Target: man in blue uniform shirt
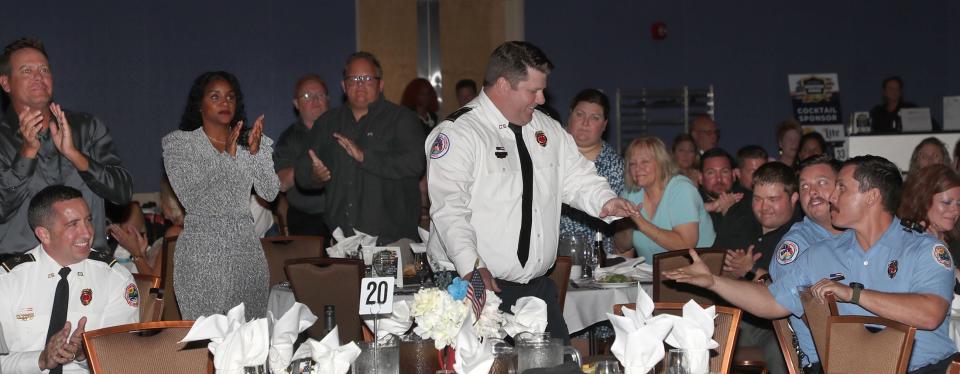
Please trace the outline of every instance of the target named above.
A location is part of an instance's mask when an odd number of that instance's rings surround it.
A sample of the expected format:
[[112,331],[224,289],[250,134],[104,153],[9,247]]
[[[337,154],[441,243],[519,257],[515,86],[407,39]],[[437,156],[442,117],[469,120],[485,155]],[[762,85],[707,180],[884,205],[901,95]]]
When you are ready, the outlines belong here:
[[[806,216],[803,220],[794,224],[778,244],[769,268],[772,279],[777,280],[793,267],[799,257],[815,243],[842,232],[832,225],[829,199],[835,188],[837,177],[841,164],[828,155],[817,155],[800,162],[799,187],[801,208]],[[803,320],[795,316],[790,316],[790,323],[795,333],[800,350],[799,354],[800,364],[805,373],[817,373],[821,371],[819,360],[810,332]]]
[[[838,211],[832,223],[849,231],[814,244],[790,266],[789,270],[768,287],[713,275],[693,250],[694,263],[690,266],[663,273],[667,278],[708,288],[735,305],[753,314],[771,319],[804,314],[797,290],[798,286],[811,286],[811,292],[820,302],[828,292],[836,295],[840,315],[875,315],[913,326],[917,328],[909,369],[911,373],[943,373],[950,362],[950,356],[957,350],[948,335],[947,317],[953,288],[953,261],[944,244],[932,237],[904,229],[894,214],[899,203],[902,186],[899,169],[890,161],[876,156],[859,156],[846,161],[840,173],[829,203]],[[842,273],[845,279],[838,281],[830,280],[831,274]]]

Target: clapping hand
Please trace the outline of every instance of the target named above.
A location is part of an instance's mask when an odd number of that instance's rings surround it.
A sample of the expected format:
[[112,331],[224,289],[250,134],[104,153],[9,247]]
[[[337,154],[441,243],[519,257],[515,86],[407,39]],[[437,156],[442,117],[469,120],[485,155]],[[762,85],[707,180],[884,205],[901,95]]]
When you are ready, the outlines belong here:
[[320,182],[324,183],[331,180],[332,176],[331,172],[319,158],[311,148],[308,153],[312,163],[312,174],[315,179]]
[[146,237],[133,226],[125,223],[126,224],[112,224],[107,227],[107,233],[116,239],[119,244],[130,252],[132,256],[139,257],[144,257],[144,250],[148,245]]
[[744,195],[743,193],[721,193],[717,198],[705,204],[705,209],[709,212],[720,213],[724,216],[730,207],[740,201]]
[[236,156],[237,144],[241,131],[243,127],[243,120],[239,121],[232,127],[227,139],[225,147],[225,151],[232,156]]
[[73,141],[71,126],[68,122],[64,112],[62,110],[59,105],[55,103],[51,103],[49,107],[53,116],[56,118],[56,122],[51,122],[50,128],[51,136],[55,146],[60,153],[68,158],[76,152]]
[[756,262],[762,257],[762,253],[753,253],[754,246],[750,245],[746,251],[742,249],[732,250],[728,250],[724,260],[723,270],[739,277],[743,277],[748,272],[753,269]]
[[51,337],[40,354],[38,365],[41,370],[46,370],[55,368],[59,366],[67,364],[74,360],[81,361],[85,359],[85,355],[82,346],[82,335],[85,331],[86,317],[82,317],[78,322],[76,331],[71,334],[71,325],[69,321],[66,322],[63,328]]
[[264,115],[260,115],[255,121],[254,125],[252,129],[248,135],[248,150],[251,155],[254,155],[258,153],[262,137],[263,129],[263,125]]
[[19,113],[19,131],[25,142],[21,145],[21,154],[31,158],[35,157],[41,145],[38,135],[43,128],[43,114],[40,110],[36,111],[27,108]]
[[364,161],[364,153],[362,149],[352,140],[346,137],[341,134],[335,132],[333,136],[337,141],[342,148],[347,152],[347,154],[356,160],[361,163]]

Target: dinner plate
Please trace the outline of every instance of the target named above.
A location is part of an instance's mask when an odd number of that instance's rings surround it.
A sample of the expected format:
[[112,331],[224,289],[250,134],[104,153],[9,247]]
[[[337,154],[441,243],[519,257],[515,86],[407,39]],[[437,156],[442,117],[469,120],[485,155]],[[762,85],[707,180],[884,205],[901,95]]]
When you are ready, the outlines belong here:
[[637,285],[637,281],[632,281],[630,282],[605,283],[597,282],[593,282],[592,284],[597,287],[602,288],[621,288],[633,286]]

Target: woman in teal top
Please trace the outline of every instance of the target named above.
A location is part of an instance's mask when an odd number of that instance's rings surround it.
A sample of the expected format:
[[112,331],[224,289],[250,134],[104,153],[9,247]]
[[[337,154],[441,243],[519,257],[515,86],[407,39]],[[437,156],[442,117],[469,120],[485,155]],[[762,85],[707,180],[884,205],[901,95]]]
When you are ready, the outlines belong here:
[[644,256],[650,264],[653,254],[673,250],[709,247],[713,244],[715,237],[711,218],[705,209],[703,201],[694,184],[687,177],[682,175],[661,140],[655,137],[641,137],[631,142],[625,153],[625,188],[621,196],[639,205],[640,215],[631,217],[633,226],[618,233],[616,243],[619,249],[635,248],[637,256]]

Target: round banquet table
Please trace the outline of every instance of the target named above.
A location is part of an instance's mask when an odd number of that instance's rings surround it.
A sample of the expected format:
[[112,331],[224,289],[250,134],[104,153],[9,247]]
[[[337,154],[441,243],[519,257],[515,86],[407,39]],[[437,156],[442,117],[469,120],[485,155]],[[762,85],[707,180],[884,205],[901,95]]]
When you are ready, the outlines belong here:
[[[606,313],[613,313],[613,304],[635,303],[637,295],[637,287],[633,286],[620,288],[599,288],[583,284],[580,288],[568,287],[565,301],[563,314],[570,333],[574,334],[589,327],[594,324],[608,320]],[[294,304],[295,298],[292,291],[288,286],[280,285],[274,285],[270,290],[268,302],[268,311],[278,318]],[[394,300],[406,300],[411,303],[414,295],[408,293],[395,295]],[[639,282],[648,295],[652,295],[652,283],[646,282]]]

